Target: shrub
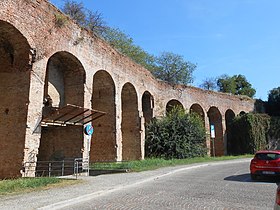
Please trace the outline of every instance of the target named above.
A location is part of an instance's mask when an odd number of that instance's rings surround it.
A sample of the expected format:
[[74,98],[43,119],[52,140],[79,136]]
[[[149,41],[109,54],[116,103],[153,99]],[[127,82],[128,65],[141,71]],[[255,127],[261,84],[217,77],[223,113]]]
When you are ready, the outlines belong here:
[[230,126],[230,130],[233,132],[231,137],[232,141],[232,145],[231,152],[233,154],[244,154],[248,153],[253,154],[258,150],[267,149],[268,147],[267,135],[270,125],[270,117],[265,114],[259,114],[247,113],[249,114],[244,114],[236,117],[233,121]]
[[167,116],[160,119],[154,119],[147,125],[146,130],[146,134],[145,151],[147,157],[158,157],[168,159],[176,158],[179,159],[195,157],[204,156],[206,155],[205,130],[204,126],[199,116],[195,114],[190,114],[186,113],[182,108],[174,107],[167,115]]
[[65,25],[67,21],[67,17],[62,14],[58,13],[54,14],[55,16],[55,26],[59,28],[60,28]]

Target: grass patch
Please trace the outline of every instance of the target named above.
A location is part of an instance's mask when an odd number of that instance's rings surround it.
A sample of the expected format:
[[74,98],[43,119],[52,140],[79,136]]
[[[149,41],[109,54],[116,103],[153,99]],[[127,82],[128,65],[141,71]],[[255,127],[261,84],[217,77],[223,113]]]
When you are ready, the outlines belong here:
[[42,177],[38,178],[24,178],[14,179],[4,180],[0,181],[0,195],[4,195],[13,194],[24,192],[29,192],[34,190],[51,188],[52,187],[60,187],[72,184],[77,183],[77,180],[70,180],[62,179],[51,177]]
[[102,170],[126,169],[137,172],[141,171],[152,170],[163,167],[181,165],[185,165],[189,164],[206,162],[215,161],[230,160],[244,158],[251,158],[254,156],[252,155],[243,155],[241,156],[233,156],[211,157],[201,157],[185,159],[174,159],[168,160],[157,158],[148,158],[144,160],[133,161],[115,162],[105,163],[107,162],[101,163],[97,163],[91,164],[90,169]]

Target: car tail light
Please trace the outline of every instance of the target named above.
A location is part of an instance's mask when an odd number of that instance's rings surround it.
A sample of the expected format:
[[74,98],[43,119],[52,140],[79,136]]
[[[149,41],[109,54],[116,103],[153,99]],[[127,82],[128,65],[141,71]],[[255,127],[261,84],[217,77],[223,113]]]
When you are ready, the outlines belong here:
[[257,160],[253,159],[251,162],[251,164],[257,164]]
[[280,189],[278,186],[276,194],[276,201],[275,201],[279,206],[280,204]]

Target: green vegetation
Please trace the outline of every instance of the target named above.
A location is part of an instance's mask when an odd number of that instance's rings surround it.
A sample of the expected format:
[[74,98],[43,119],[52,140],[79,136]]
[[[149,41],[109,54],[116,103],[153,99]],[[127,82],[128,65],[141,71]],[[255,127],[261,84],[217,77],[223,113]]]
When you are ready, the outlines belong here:
[[252,97],[255,95],[256,91],[252,86],[247,80],[244,75],[235,75],[231,77],[227,75],[222,75],[217,79],[217,83],[218,89],[220,92],[231,93],[235,95],[246,95],[250,97]]
[[110,27],[106,27],[106,29],[100,34],[102,38],[106,40],[107,42],[121,53],[129,57],[135,62],[141,65],[151,71],[154,69],[154,65],[155,57],[151,55],[146,52],[140,47],[135,45],[132,38],[130,37],[119,29],[115,29]]
[[107,26],[106,26],[104,21],[103,20],[101,13],[97,12],[93,12],[85,8],[82,2],[78,3],[76,1],[72,0],[66,0],[62,8],[62,11],[66,14],[78,24],[82,27],[86,28],[96,33],[97,34],[99,34],[103,32]]
[[182,159],[196,157],[201,157],[206,155],[205,133],[205,129],[201,119],[198,115],[186,113],[181,107],[174,107],[171,111],[167,113],[167,116],[160,119],[154,119],[147,125],[146,130],[145,151],[147,157],[153,157],[169,159]]
[[230,125],[231,134],[232,135],[228,138],[232,140],[228,143],[231,145],[229,149],[230,154],[238,154],[253,153],[258,150],[267,149],[279,149],[276,144],[275,148],[271,147],[270,143],[274,140],[274,141],[280,138],[280,131],[279,127],[280,123],[280,117],[271,117],[265,114],[257,114],[249,113],[237,116]]
[[160,56],[156,57],[154,65],[155,67],[152,71],[155,77],[164,81],[166,81],[173,84],[185,84],[185,85],[189,84],[193,82],[193,73],[196,68],[196,65],[190,62],[184,60],[183,56],[169,52],[163,52]]
[[225,74],[219,77],[215,78],[207,78],[201,83],[200,87],[207,90],[215,90],[221,92],[234,94],[232,95],[244,95],[248,96],[252,98],[255,95],[256,91],[248,81],[244,75],[236,75],[232,76],[232,77]]
[[43,177],[39,178],[26,178],[12,179],[4,180],[0,181],[0,195],[5,195],[9,194],[16,193],[31,191],[37,189],[45,189],[43,188],[62,186],[70,184],[77,183],[77,180],[69,180],[56,178],[50,177]]
[[269,127],[268,134],[271,140],[272,139],[280,139],[280,117],[272,117],[271,116],[270,121]]
[[[158,169],[158,168],[171,166],[182,165],[215,161],[219,161],[236,159],[245,158],[252,158],[254,155],[243,155],[241,156],[234,156],[210,157],[200,157],[184,159],[169,159],[169,160],[158,158],[148,158],[144,160],[130,161],[125,162],[103,163],[97,163],[91,164],[91,169],[105,169],[109,170],[120,169],[127,169],[130,171],[138,172],[142,171]],[[0,181],[0,196],[20,193],[27,192],[55,187],[61,187],[69,185],[76,184],[82,182],[79,180],[74,180],[62,179],[51,177],[43,177],[39,178],[24,178],[4,180]]]
[[[86,28],[91,31],[98,35],[102,38],[117,50],[121,53],[131,58],[135,62],[141,65],[150,71],[157,78],[170,83],[177,84],[187,84],[192,83],[193,79],[193,72],[197,66],[193,64],[184,60],[183,56],[168,52],[163,53],[159,56],[155,56],[148,53],[139,46],[135,45],[133,39],[118,28],[114,28],[107,26],[103,20],[101,13],[95,12],[90,11],[85,8],[82,2],[78,3],[74,0],[66,0],[61,10],[78,24],[82,27]],[[57,18],[57,24],[61,27],[64,23],[61,18]]]
[[174,84],[189,84],[193,82],[193,72],[196,68],[196,65],[190,62],[184,60],[183,56],[174,53],[168,52],[161,53],[159,56],[154,56],[150,54],[145,51],[140,47],[134,44],[133,39],[119,29],[115,29],[110,27],[106,27],[106,28],[102,33],[98,34],[104,39],[112,46],[120,52],[125,55],[131,58],[135,62],[141,65],[147,69],[157,78],[164,81]]
[[236,154],[253,153],[258,150],[265,149],[267,148],[266,133],[268,126],[269,116],[265,115],[248,113],[250,114],[245,114],[235,117],[233,121],[230,126],[231,134],[231,153]]
[[278,88],[273,88],[273,89],[269,91],[268,99],[266,107],[268,114],[272,116],[280,116],[280,87],[276,87]]
[[59,28],[63,27],[67,22],[67,18],[64,16],[58,13],[56,13],[55,16],[55,26]]
[[231,160],[235,159],[246,158],[251,158],[254,156],[252,155],[246,154],[248,155],[237,156],[233,156],[211,157],[207,157],[209,156],[183,159],[170,159],[168,160],[160,158],[148,158],[144,160],[130,161],[125,162],[105,163],[96,163],[91,165],[91,169],[105,169],[109,170],[118,169],[128,169],[129,171],[133,171],[137,172],[142,171],[158,169],[158,168],[171,166],[182,165],[186,165],[195,163],[199,163],[215,161]]

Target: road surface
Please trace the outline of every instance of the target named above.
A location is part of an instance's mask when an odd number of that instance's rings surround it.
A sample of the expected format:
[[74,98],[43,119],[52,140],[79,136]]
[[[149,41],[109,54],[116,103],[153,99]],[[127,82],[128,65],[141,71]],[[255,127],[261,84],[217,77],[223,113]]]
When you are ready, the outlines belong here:
[[176,210],[183,209],[190,209],[194,210],[199,209],[228,209],[244,209],[248,210],[253,209],[273,209],[276,186],[276,182],[272,180],[260,181],[255,182],[250,179],[249,170],[249,159],[205,163],[163,168],[156,170],[134,173],[130,173],[103,175],[91,177],[78,177],[84,181],[76,185],[50,189],[16,195],[0,197],[0,209],[27,210],[42,209],[40,210],[71,209],[96,209],[100,210],[109,209],[151,209],[155,210],[168,209]]
[[[181,168],[159,176],[150,178],[127,185],[122,186],[91,197],[82,197],[72,203],[71,202],[65,203],[60,206],[58,204],[58,209],[111,209],[166,209],[247,209],[245,210],[254,209],[273,209],[275,195],[276,183],[271,180],[267,180],[255,182],[252,181],[249,174],[249,162],[233,162],[204,164],[192,167],[187,169]],[[57,206],[48,206],[51,208]]]

